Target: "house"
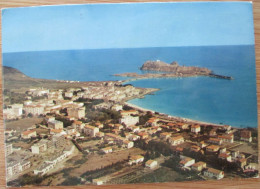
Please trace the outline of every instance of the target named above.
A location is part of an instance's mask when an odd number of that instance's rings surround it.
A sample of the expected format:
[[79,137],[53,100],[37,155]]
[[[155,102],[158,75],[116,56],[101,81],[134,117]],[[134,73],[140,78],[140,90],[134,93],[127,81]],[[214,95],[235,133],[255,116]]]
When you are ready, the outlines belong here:
[[112,106],[111,109],[116,111],[120,111],[123,110],[123,106],[118,104],[116,104]]
[[95,137],[98,132],[99,132],[99,128],[88,125],[85,125],[84,129],[84,133],[89,136],[94,137]]
[[102,123],[98,122],[97,123],[96,121],[95,126],[100,129],[104,127],[104,125]]
[[145,164],[145,166],[151,169],[155,168],[158,164],[156,160],[148,160]]
[[164,140],[166,140],[171,137],[171,133],[167,132],[164,132],[160,134],[160,138]]
[[50,129],[50,134],[52,135],[59,134],[63,133],[63,129]]
[[221,138],[210,138],[207,142],[212,144],[221,145],[223,141],[222,140]]
[[195,152],[199,152],[201,148],[198,146],[194,145],[192,146],[191,147],[191,151]]
[[240,139],[241,141],[252,142],[252,140],[251,131],[247,130],[242,130],[240,133]]
[[169,139],[169,143],[174,146],[177,145],[184,143],[184,139],[183,136],[179,136],[181,135],[177,136],[171,137]]
[[210,129],[209,136],[211,137],[215,137],[217,134],[216,129],[212,129],[211,131]]
[[136,131],[137,133],[140,129],[140,127],[138,126],[130,125],[132,126],[128,126],[127,129],[128,129],[135,133]]
[[93,179],[92,182],[94,185],[102,185],[103,184],[103,180],[101,179]]
[[226,153],[220,153],[218,156],[219,159],[226,160],[226,161],[231,162],[232,160],[231,155]]
[[79,132],[83,132],[83,131],[85,124],[80,121],[76,120],[74,120],[72,124],[72,128],[73,127]]
[[142,163],[144,159],[144,157],[140,155],[132,155],[130,158],[129,162],[127,163],[130,165],[135,164]]
[[223,140],[223,142],[233,143],[234,141],[234,135],[232,134],[229,134],[225,135],[220,135],[217,137]]
[[201,130],[200,125],[192,125],[191,127],[191,131],[192,133],[196,133],[196,134],[200,132]]
[[217,179],[218,180],[224,178],[224,172],[216,169],[210,168],[208,168],[208,169],[204,171],[204,176],[211,178]]
[[188,129],[189,125],[181,122],[173,123],[171,123],[171,122],[166,125],[170,127],[171,128],[183,129],[182,130]]
[[135,141],[140,139],[140,136],[136,135],[130,135],[129,138],[130,141]]
[[159,119],[155,117],[153,117],[149,119],[145,124],[145,126],[157,126],[157,121],[158,123]]
[[63,129],[63,122],[56,120],[52,120],[54,121],[49,121],[48,123],[48,127],[54,129]]
[[77,118],[75,119],[80,119],[85,117],[85,107],[71,107],[67,108],[67,110],[68,116],[73,117]]
[[113,151],[112,148],[113,147],[108,147],[101,149],[101,152],[105,153],[109,153]]
[[150,136],[145,132],[141,132],[137,134],[141,139],[146,139]]
[[206,147],[206,151],[209,152],[217,152],[218,151],[220,147],[216,145],[210,145]]
[[124,139],[123,144],[124,147],[129,149],[130,148],[134,147],[134,142],[126,140],[125,141]]
[[181,161],[179,162],[181,167],[188,167],[194,164],[195,163],[195,159],[193,159],[189,157],[183,157]]
[[26,131],[25,131],[21,133],[21,137],[24,139],[29,139],[33,137],[36,137],[37,135],[36,131],[34,130],[28,130]]
[[200,171],[198,172],[202,171],[202,169],[206,168],[206,163],[201,161],[200,161],[196,163],[195,163],[191,166],[192,170],[196,171]]

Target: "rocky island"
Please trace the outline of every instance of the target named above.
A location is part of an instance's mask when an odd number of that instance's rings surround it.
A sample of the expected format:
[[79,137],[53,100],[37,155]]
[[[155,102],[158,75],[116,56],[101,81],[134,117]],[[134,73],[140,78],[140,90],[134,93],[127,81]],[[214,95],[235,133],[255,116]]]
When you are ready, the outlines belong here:
[[158,73],[147,73],[143,74],[133,73],[129,73],[115,74],[115,76],[132,77],[136,79],[155,78],[177,77],[183,77],[202,76],[206,76],[219,78],[224,79],[229,79],[229,80],[233,79],[233,78],[229,76],[225,76],[214,74],[213,71],[207,68],[202,67],[188,66],[181,66],[175,61],[169,64],[159,60],[154,61],[148,60],[142,65],[140,69],[146,71],[154,71]]

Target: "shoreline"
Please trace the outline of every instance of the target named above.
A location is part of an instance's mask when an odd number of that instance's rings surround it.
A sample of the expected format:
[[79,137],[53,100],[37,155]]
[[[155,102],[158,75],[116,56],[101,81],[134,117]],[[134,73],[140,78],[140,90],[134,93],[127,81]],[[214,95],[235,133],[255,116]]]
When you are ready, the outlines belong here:
[[[226,125],[211,123],[212,122],[207,122],[198,120],[194,120],[189,118],[180,117],[176,116],[174,116],[167,114],[159,112],[158,112],[160,116],[164,116],[165,118],[170,120],[181,121],[187,123],[199,124],[205,126],[222,127],[226,126],[227,124]],[[158,111],[156,111],[149,109],[144,108],[134,104],[128,102],[124,102],[124,104],[135,109],[146,112],[150,111],[151,112],[154,114],[154,113]],[[228,125],[235,129],[244,129],[246,128],[235,127],[237,126]],[[253,128],[257,129],[257,127],[250,127]]]

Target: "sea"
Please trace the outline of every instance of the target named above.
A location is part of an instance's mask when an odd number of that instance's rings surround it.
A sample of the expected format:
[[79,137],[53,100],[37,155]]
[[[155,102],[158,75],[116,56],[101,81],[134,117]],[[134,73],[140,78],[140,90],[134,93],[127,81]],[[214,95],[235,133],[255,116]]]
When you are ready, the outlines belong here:
[[227,80],[202,76],[185,78],[159,78],[139,80],[128,82],[134,86],[139,87],[159,88],[160,90],[151,95],[146,95],[145,98],[129,100],[129,102],[144,108],[175,116],[219,124],[227,124],[232,126],[241,128],[250,127],[257,127],[257,111],[256,88],[255,54],[254,45],[243,46],[208,46],[186,47],[165,47],[143,48],[103,49],[69,50],[28,52],[3,53],[3,65],[16,68],[30,77],[49,79],[81,81],[96,81],[123,80],[127,78],[112,76],[116,74],[128,72],[145,73],[139,69],[146,60],[160,60],[169,63],[177,61],[180,65],[206,67],[212,70],[216,74],[228,76],[232,76],[234,80]]

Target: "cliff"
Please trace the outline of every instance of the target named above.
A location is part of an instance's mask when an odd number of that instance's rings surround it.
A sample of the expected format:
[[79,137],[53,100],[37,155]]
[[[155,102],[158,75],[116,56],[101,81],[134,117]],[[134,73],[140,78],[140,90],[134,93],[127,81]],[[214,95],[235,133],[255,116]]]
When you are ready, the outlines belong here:
[[150,60],[144,63],[140,69],[142,70],[155,71],[166,72],[170,72],[182,74],[193,74],[204,75],[208,75],[212,73],[212,71],[207,68],[190,66],[180,66],[177,62],[173,62],[170,64],[164,62],[159,60],[154,61],[150,61]]

